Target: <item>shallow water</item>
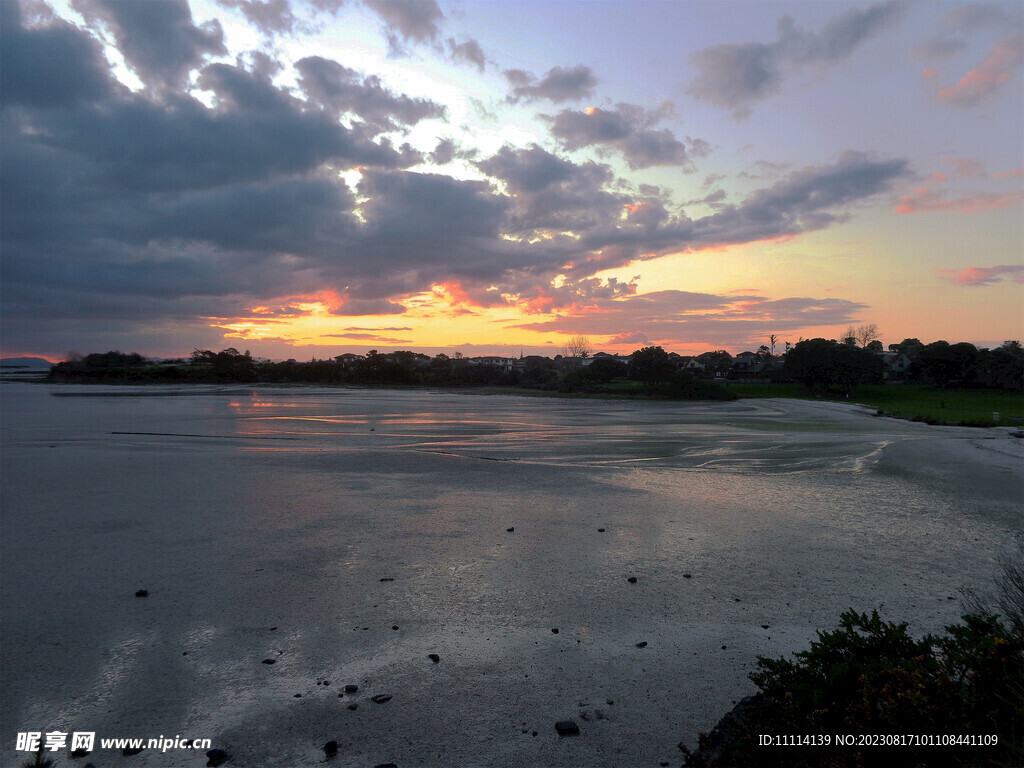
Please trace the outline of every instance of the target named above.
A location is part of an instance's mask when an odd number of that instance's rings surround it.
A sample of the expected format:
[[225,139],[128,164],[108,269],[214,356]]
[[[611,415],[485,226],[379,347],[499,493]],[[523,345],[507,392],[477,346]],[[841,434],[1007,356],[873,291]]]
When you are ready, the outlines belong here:
[[[332,764],[588,766],[679,763],[678,741],[692,745],[736,699],[755,690],[746,677],[759,655],[781,655],[802,648],[846,607],[882,612],[923,634],[956,620],[960,587],[983,587],[1022,524],[1021,443],[1003,431],[932,427],[870,416],[855,407],[778,400],[712,404],[643,403],[393,391],[226,387],[154,388],[52,386],[11,383],[0,386],[2,541],[2,755],[7,765],[17,730],[95,730],[100,737],[206,736],[242,765],[296,765],[322,761],[321,744],[336,738],[343,748]],[[195,754],[180,750],[123,758],[115,751],[97,751],[96,765],[197,765]],[[580,737],[558,738],[552,724],[570,717],[581,723]],[[337,697],[345,683],[360,684],[355,696]],[[394,698],[379,706],[368,699],[381,691]]]

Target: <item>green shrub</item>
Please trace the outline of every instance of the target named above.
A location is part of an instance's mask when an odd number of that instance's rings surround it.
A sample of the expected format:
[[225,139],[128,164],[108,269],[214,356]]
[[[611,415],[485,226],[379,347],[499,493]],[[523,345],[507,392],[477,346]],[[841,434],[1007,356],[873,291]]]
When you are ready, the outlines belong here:
[[[758,707],[720,756],[705,765],[767,767],[772,766],[853,768],[857,766],[926,766],[930,768],[969,766],[1024,766],[1024,638],[990,614],[964,616],[960,624],[947,627],[945,635],[913,639],[905,623],[885,623],[875,610],[870,615],[849,610],[841,615],[838,629],[819,633],[809,650],[796,653],[794,659],[758,657],[758,669],[749,676],[764,692]],[[982,736],[998,735],[997,746],[835,746],[835,735],[869,735],[897,734]],[[832,745],[787,747],[759,746],[758,735],[831,735]]]

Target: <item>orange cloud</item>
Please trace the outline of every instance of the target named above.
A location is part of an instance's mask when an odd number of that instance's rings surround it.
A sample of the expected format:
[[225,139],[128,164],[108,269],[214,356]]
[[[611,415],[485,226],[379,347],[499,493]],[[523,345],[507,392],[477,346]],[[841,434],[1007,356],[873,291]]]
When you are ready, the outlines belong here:
[[989,268],[968,267],[961,270],[938,270],[938,274],[945,279],[955,284],[963,286],[981,286],[1003,281],[1005,277],[1015,283],[1024,283],[1024,265],[1001,265]]
[[993,42],[987,56],[979,66],[971,70],[954,86],[942,89],[938,93],[939,99],[955,106],[975,106],[991,95],[1002,85],[1012,79],[1012,69],[1019,67],[1024,59],[1024,34],[1017,34]]
[[1005,207],[1024,200],[1024,192],[1019,192],[984,194],[947,200],[942,199],[941,195],[927,188],[914,189],[915,194],[902,197],[895,211],[906,214],[934,211],[943,211],[965,213],[980,213]]

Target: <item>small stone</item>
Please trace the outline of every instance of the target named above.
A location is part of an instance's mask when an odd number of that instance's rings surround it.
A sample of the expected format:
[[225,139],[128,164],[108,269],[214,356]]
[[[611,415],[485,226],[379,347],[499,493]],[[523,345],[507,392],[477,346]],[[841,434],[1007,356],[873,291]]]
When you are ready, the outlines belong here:
[[638,578],[634,576],[630,576],[632,577],[628,577],[627,581],[634,584],[638,582]]
[[358,704],[356,703],[352,703],[348,705],[347,704],[347,708],[354,711],[358,708]]
[[689,573],[684,573],[682,577],[688,579],[692,578],[691,574]]
[[432,654],[428,654],[428,658],[435,664],[439,663],[440,659],[439,655],[434,653],[430,653]]
[[598,532],[605,532],[605,528],[597,528]]
[[388,762],[390,763],[379,764],[373,767],[376,768],[399,768],[396,764],[392,762]]
[[325,686],[329,686],[330,684],[330,680],[323,680],[322,683]]
[[564,720],[555,723],[555,729],[559,736],[566,736],[577,735],[580,733],[578,725],[573,720]]
[[506,529],[506,532],[514,532],[515,528],[514,527],[510,527]]
[[142,748],[138,747],[125,747],[122,751],[122,756],[132,756],[141,753]]
[[79,748],[70,752],[69,756],[73,758],[81,758],[86,756],[91,753],[89,751],[83,748]]
[[148,590],[144,589],[141,589],[136,591],[135,596],[138,597],[145,597],[149,595]]
[[375,703],[381,704],[391,700],[392,696],[387,694],[377,694],[370,699]]
[[298,694],[298,693],[293,695],[294,698],[301,698],[302,696],[302,694]]
[[614,700],[608,699],[606,699],[606,704],[610,706],[613,706],[614,704]]
[[734,602],[740,602],[742,601],[738,598],[734,598]]
[[557,634],[559,633],[559,629],[557,628],[552,628],[551,631],[553,634]]
[[393,625],[391,629],[396,631],[399,630],[399,626],[397,625]]
[[727,646],[726,645],[722,645],[721,648],[722,650],[726,650],[727,648]]
[[326,755],[331,756],[336,755],[338,751],[338,745],[337,741],[331,740],[324,744],[323,749]]
[[354,693],[358,691],[358,685],[354,684],[346,684],[344,687],[344,693]]
[[270,628],[270,631],[275,631],[279,628],[276,626]]
[[642,641],[636,644],[637,649],[638,648],[642,648],[646,647],[648,643],[646,641]]
[[766,630],[769,629],[769,625],[767,624],[762,624],[761,627]]
[[207,768],[216,768],[226,762],[229,756],[224,750],[218,749],[212,749],[206,752],[208,759]]
[[276,659],[267,658],[262,661],[263,664],[272,665],[276,663]]
[[659,764],[663,768],[664,768],[670,765],[669,761],[660,761]]
[[380,582],[390,582],[394,581],[394,578],[390,577],[384,577],[379,579]]

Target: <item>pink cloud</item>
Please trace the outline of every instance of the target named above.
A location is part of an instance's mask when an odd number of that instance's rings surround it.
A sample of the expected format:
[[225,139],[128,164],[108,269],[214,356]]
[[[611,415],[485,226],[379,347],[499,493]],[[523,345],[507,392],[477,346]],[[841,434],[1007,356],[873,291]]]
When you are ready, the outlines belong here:
[[947,200],[943,199],[941,194],[926,188],[914,189],[914,195],[903,196],[895,211],[906,214],[935,211],[941,211],[965,213],[979,213],[1005,207],[1024,200],[1024,192],[994,193],[976,195]]
[[986,173],[983,164],[975,160],[948,156],[945,156],[941,159],[946,163],[954,166],[958,175],[976,177],[985,177]]
[[991,96],[1004,84],[1012,79],[1012,70],[1024,63],[1024,33],[1003,38],[992,43],[988,54],[981,64],[967,73],[956,85],[941,89],[938,94],[939,99],[953,106],[966,107],[976,106]]
[[938,274],[944,279],[961,286],[977,286],[988,285],[1003,281],[1004,277],[1015,283],[1024,283],[1024,265],[1002,265],[989,268],[970,267],[959,270],[952,269],[948,270],[938,270]]
[[648,344],[649,340],[648,336],[642,332],[634,331],[635,332],[621,333],[616,335],[608,341],[608,345],[625,344]]

